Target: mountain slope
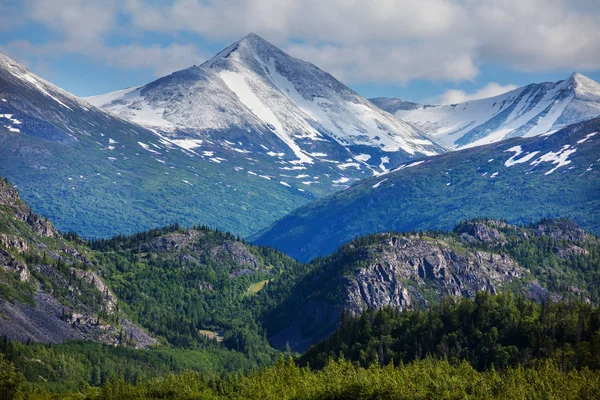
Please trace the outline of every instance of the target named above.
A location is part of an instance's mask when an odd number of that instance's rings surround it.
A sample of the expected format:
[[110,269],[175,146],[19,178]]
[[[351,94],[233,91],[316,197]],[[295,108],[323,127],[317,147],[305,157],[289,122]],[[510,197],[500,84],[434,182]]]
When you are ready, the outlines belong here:
[[[121,117],[159,131],[181,146],[202,154],[207,152],[251,173],[261,174],[313,192],[327,193],[351,180],[383,171],[401,161],[444,152],[446,148],[406,123],[382,111],[322,70],[307,62],[291,57],[255,34],[250,34],[222,51],[202,65],[181,70],[143,86],[88,98],[91,103]],[[235,152],[246,154],[248,163],[230,159]]]
[[131,338],[131,344],[137,347],[147,347],[156,341],[138,327],[127,320],[119,311],[119,303],[113,293],[96,273],[91,270],[90,250],[65,241],[51,223],[34,213],[20,198],[17,191],[0,178],[0,335],[12,340],[53,343],[76,339],[90,339],[112,344],[121,343],[119,338],[125,333]]
[[300,260],[307,260],[333,251],[341,244],[357,236],[375,232],[394,230],[403,231],[417,229],[448,229],[462,220],[479,217],[503,218],[513,222],[528,222],[545,217],[569,217],[575,219],[582,227],[596,233],[600,232],[600,125],[600,118],[570,126],[550,135],[527,138],[515,138],[494,144],[456,151],[414,162],[403,164],[388,174],[364,180],[343,191],[322,199],[296,210],[253,238],[256,243],[271,245]]
[[52,219],[61,231],[73,230],[86,237],[103,237],[129,233],[177,222],[187,225],[206,224],[247,235],[313,198],[312,194],[281,184],[280,180],[250,174],[235,168],[237,158],[248,164],[247,154],[232,152],[229,162],[225,162],[209,153],[199,154],[182,148],[152,131],[109,114],[43,80],[9,58],[0,54],[0,173],[18,187],[24,199],[38,212]]
[[563,127],[600,116],[600,84],[581,74],[575,73],[566,79],[555,83],[550,82],[537,84],[531,84],[494,97],[451,105],[437,106],[424,106],[396,99],[379,98],[370,100],[375,104],[438,139],[449,146],[461,148],[491,143],[512,137],[529,137],[554,131]]
[[360,314],[366,309],[374,310],[389,307],[398,310],[422,308],[439,303],[441,299],[451,296],[475,298],[477,292],[483,290],[491,293],[516,292],[538,301],[550,297],[576,299],[597,303],[600,296],[600,241],[568,220],[545,220],[526,227],[517,226],[494,220],[476,220],[460,224],[450,233],[381,233],[358,238],[342,246],[330,256],[316,259],[309,264],[310,272],[294,286],[285,301],[265,317],[265,324],[273,344],[281,348],[288,342],[295,349],[304,350],[310,345],[332,333],[339,325],[343,310],[346,316]]

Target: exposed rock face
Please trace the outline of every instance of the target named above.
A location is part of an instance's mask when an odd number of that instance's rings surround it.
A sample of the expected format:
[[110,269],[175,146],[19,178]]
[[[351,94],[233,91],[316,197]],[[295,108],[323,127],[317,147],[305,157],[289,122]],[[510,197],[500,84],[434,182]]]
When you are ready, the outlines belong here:
[[424,240],[417,237],[401,237],[390,235],[377,248],[367,267],[356,270],[348,282],[346,289],[346,308],[353,313],[360,313],[365,307],[378,308],[389,306],[400,309],[411,307],[415,301],[423,301],[422,296],[414,295],[426,288],[434,291],[438,297],[453,296],[473,297],[480,290],[486,290],[492,293],[498,292],[501,285],[523,275],[523,269],[509,256],[481,251],[459,252],[453,250],[446,242],[439,240]]
[[232,241],[226,241],[222,244],[211,249],[210,253],[213,258],[222,257],[229,257],[235,262],[252,270],[255,270],[259,268],[259,263],[255,256],[248,250],[248,248],[241,243]]
[[206,235],[202,232],[194,230],[189,230],[183,233],[174,233],[163,235],[157,238],[150,240],[147,244],[153,251],[164,252],[193,247],[199,240]]
[[194,262],[198,262],[202,256],[208,256],[216,260],[222,260],[233,261],[244,268],[232,273],[232,277],[234,277],[252,273],[260,267],[260,263],[244,244],[236,241],[226,240],[220,243],[207,243],[202,240],[207,235],[203,232],[194,230],[189,230],[182,233],[171,233],[160,236],[149,241],[141,246],[148,246],[149,250],[157,252],[166,253],[171,252],[174,257],[179,257],[181,263]]
[[97,274],[91,271],[87,271],[72,269],[73,272],[77,278],[84,280],[93,286],[97,288],[99,292],[103,294],[104,301],[104,305],[106,312],[110,314],[114,312],[117,308],[117,299],[107,286]]
[[478,221],[470,221],[472,222],[467,222],[460,225],[455,229],[455,233],[459,234],[462,240],[470,243],[473,239],[485,243],[497,242],[503,239],[503,235],[489,223],[485,223]]
[[18,260],[12,255],[6,251],[0,248],[0,267],[1,267],[9,271],[15,272],[19,275],[19,279],[23,282],[29,281],[30,277],[30,272],[26,264]]
[[[34,213],[20,198],[16,190],[0,178],[0,216],[3,223],[0,229],[0,267],[13,274],[22,282],[31,282],[33,284],[15,288],[21,296],[8,299],[0,295],[0,335],[6,335],[10,340],[56,343],[74,339],[94,340],[116,345],[123,333],[127,335],[128,345],[147,347],[156,341],[136,325],[121,317],[120,326],[113,324],[102,324],[98,317],[98,305],[103,314],[114,315],[118,312],[117,299],[96,273],[76,268],[65,269],[65,265],[90,265],[89,259],[83,254],[86,250],[64,240],[52,224]],[[101,304],[90,305],[90,288],[96,288],[102,295]],[[46,278],[38,281],[32,277],[30,270]],[[27,264],[23,261],[20,253],[28,253]],[[68,292],[55,290],[60,287],[68,288]],[[52,283],[45,288],[45,279]]]
[[41,236],[48,237],[58,237],[59,234],[52,224],[32,211],[30,207],[25,204],[20,198],[18,191],[8,184],[2,179],[0,179],[0,205],[9,207],[13,216],[18,220],[24,222],[30,226],[34,233]]
[[554,252],[560,257],[564,259],[567,259],[574,256],[577,256],[589,254],[590,253],[586,250],[580,247],[575,245],[572,245],[565,248],[562,248],[558,247],[554,249]]
[[540,236],[550,236],[557,240],[575,241],[580,242],[585,240],[587,236],[584,230],[579,227],[574,221],[565,219],[554,219],[545,221],[537,225],[535,229],[537,234]]
[[19,252],[23,252],[27,251],[28,247],[27,241],[22,238],[17,236],[4,234],[0,234],[0,244],[1,244],[8,248],[13,248]]

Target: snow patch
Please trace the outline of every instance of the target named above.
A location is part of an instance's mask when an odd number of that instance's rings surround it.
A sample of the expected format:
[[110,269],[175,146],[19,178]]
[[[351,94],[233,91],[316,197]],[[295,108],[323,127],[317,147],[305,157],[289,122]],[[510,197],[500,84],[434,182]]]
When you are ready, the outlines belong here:
[[543,162],[548,162],[552,164],[557,165],[555,167],[545,173],[545,175],[549,175],[556,171],[559,168],[567,165],[571,163],[571,160],[568,160],[568,157],[572,154],[576,152],[576,148],[570,148],[570,145],[565,145],[557,152],[549,152],[545,154],[539,158],[530,163],[535,166]]
[[581,144],[585,142],[597,134],[598,134],[598,132],[594,132],[587,135],[582,139],[576,142],[577,144]]

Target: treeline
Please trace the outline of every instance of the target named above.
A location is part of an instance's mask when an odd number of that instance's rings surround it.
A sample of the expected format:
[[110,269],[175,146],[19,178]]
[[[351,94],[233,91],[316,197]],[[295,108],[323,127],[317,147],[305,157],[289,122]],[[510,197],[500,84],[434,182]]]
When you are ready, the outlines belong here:
[[375,363],[379,365],[400,364],[432,356],[446,359],[454,365],[466,360],[478,370],[499,369],[521,365],[530,365],[539,359],[552,359],[561,370],[586,367],[596,370],[600,369],[600,309],[582,302],[557,302],[545,301],[540,304],[512,294],[492,295],[486,292],[479,292],[474,300],[463,298],[446,298],[438,305],[431,305],[426,311],[421,309],[400,311],[389,308],[370,310],[355,318],[343,312],[340,329],[331,336],[307,351],[300,359],[300,364],[318,368],[324,367],[330,358],[345,358],[365,367]]
[[[206,378],[222,376],[226,374],[248,372],[258,368],[258,364],[241,353],[226,349],[216,344],[206,344],[202,349],[188,350],[164,347],[148,350],[139,350],[120,346],[116,347],[88,341],[77,341],[60,344],[20,343],[0,338],[0,357],[11,364],[13,369],[28,382],[27,387],[33,390],[57,393],[80,392],[89,387],[99,387],[112,380],[119,379],[126,383],[132,384],[173,373],[179,373],[188,370],[197,372]],[[0,399],[12,398],[3,396],[0,390]]]
[[[381,367],[375,363],[365,369],[343,360],[329,362],[321,371],[298,367],[291,359],[286,360],[282,358],[276,364],[246,375],[209,379],[197,373],[187,372],[176,375],[172,374],[135,384],[126,383],[122,379],[110,380],[99,388],[88,388],[79,393],[62,396],[38,391],[32,393],[17,379],[6,385],[15,398],[46,399],[132,400],[155,399],[222,399],[333,400],[458,399],[464,398],[485,399],[523,399],[544,398],[567,399],[596,399],[600,389],[600,373],[589,369],[564,371],[552,362],[540,362],[528,368],[517,367],[498,372],[494,370],[479,372],[466,362],[455,365],[446,360],[424,359],[406,365]],[[0,360],[0,376],[4,375],[2,370],[10,370],[10,366]],[[4,384],[0,379],[0,391]]]

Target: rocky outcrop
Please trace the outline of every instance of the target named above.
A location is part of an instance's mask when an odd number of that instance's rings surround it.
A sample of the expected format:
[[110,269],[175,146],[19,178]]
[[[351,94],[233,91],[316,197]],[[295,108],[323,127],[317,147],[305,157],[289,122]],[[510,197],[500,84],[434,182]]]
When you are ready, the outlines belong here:
[[29,247],[27,241],[21,237],[13,235],[0,234],[0,244],[4,245],[6,248],[13,249],[21,253],[27,251]]
[[165,252],[193,248],[205,235],[203,232],[195,230],[189,230],[182,233],[174,233],[166,234],[151,240],[145,244],[150,250],[158,252]]
[[210,255],[214,258],[218,258],[222,257],[229,258],[239,265],[247,267],[252,270],[258,269],[260,265],[255,256],[250,252],[246,246],[239,242],[231,241],[227,240],[220,245],[213,247],[210,251]]
[[78,278],[86,282],[96,288],[99,292],[103,294],[103,299],[105,311],[109,314],[111,314],[116,311],[117,307],[117,299],[108,287],[96,273],[92,271],[86,271],[82,270],[72,269],[72,273]]
[[[10,208],[11,216],[18,220],[24,222],[28,225],[35,234],[45,237],[58,237],[59,233],[50,222],[36,214],[21,199],[17,190],[2,179],[0,179],[0,205]],[[15,233],[19,233],[17,228]]]
[[495,225],[499,227],[504,227],[506,224],[493,220],[494,224],[489,223],[485,223],[481,221],[470,221],[461,224],[456,227],[455,231],[463,241],[470,243],[474,241],[477,241],[485,243],[495,243],[504,239],[504,236],[493,226]]
[[421,239],[416,236],[406,237],[387,235],[369,256],[369,265],[354,272],[353,276],[347,279],[345,308],[354,313],[360,313],[365,307],[378,308],[389,306],[400,309],[412,307],[414,303],[423,301],[422,293],[428,290],[434,292],[436,297],[455,296],[473,297],[477,291],[484,290],[495,293],[500,290],[501,285],[522,276],[524,272],[513,259],[506,255],[479,251],[455,250],[444,240]]
[[534,227],[534,231],[539,236],[549,236],[557,240],[562,240],[580,242],[585,241],[587,235],[584,230],[579,227],[574,221],[567,219],[552,219],[550,220],[546,220]]
[[590,253],[586,250],[578,246],[574,245],[570,245],[565,248],[558,247],[554,248],[554,252],[561,258],[564,259],[568,259],[575,256],[580,256],[589,254]]
[[20,261],[15,257],[6,251],[0,248],[0,267],[11,272],[17,273],[21,282],[28,282],[30,279],[30,272],[26,264]]

